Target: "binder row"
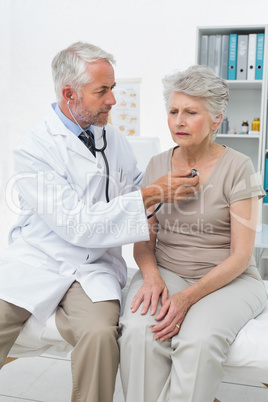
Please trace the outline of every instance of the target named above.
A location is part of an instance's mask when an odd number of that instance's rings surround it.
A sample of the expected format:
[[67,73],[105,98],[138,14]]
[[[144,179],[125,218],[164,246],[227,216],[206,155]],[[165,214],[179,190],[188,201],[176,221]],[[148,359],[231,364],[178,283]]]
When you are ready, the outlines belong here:
[[207,66],[213,70],[215,74],[227,80],[247,80],[251,81],[258,80],[262,80],[263,72],[264,45],[265,37],[265,33],[258,33],[240,34],[235,33],[227,35],[201,35],[201,65]]

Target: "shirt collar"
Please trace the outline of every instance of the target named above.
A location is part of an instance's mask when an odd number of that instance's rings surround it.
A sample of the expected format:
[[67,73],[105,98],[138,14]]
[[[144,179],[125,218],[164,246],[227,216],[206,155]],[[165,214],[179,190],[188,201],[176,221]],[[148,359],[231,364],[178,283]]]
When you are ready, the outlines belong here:
[[[52,106],[55,112],[59,118],[66,127],[69,130],[74,133],[77,137],[81,134],[81,130],[77,124],[72,121],[66,116],[63,114],[58,104],[59,103],[53,103]],[[91,125],[87,128],[85,128],[85,131],[89,129],[90,129]]]

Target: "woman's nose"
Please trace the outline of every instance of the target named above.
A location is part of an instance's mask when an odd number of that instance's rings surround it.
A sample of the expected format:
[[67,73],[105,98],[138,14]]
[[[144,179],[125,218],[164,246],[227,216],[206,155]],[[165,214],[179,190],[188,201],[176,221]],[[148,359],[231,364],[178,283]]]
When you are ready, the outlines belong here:
[[184,119],[182,114],[178,113],[176,117],[176,125],[179,126],[184,126],[185,124]]

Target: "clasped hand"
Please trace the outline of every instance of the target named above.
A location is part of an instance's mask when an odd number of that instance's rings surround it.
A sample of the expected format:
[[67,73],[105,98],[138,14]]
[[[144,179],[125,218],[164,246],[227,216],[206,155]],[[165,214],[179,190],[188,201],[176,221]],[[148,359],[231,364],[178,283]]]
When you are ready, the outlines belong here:
[[134,297],[131,306],[131,311],[135,313],[141,304],[142,304],[141,314],[143,315],[147,313],[150,307],[150,314],[155,316],[159,299],[161,304],[161,308],[154,319],[160,322],[152,327],[152,331],[154,334],[154,339],[157,340],[163,341],[171,338],[179,332],[179,326],[181,325],[190,306],[187,298],[183,296],[183,291],[176,293],[170,297],[168,295],[168,290],[163,280],[160,275],[158,276],[153,275],[146,277],[143,284]]

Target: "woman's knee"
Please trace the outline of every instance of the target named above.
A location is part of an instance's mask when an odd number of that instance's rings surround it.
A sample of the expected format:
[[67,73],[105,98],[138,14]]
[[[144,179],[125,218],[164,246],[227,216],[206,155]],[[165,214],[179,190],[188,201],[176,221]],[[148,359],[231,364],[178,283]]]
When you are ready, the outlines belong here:
[[150,316],[145,315],[141,315],[139,311],[135,312],[137,313],[133,313],[130,317],[123,317],[120,321],[120,336],[119,340],[121,345],[124,342],[133,344],[136,343],[145,342],[149,339],[152,343],[153,337],[152,328],[156,323],[154,319]]
[[176,355],[176,351],[181,354],[182,352],[187,354],[187,350],[195,359],[197,355],[200,358],[209,359],[211,355],[215,358],[216,355],[218,361],[223,361],[227,354],[230,347],[230,341],[227,336],[216,331],[209,331],[205,329],[201,331],[196,331],[189,336],[182,336],[179,334],[172,339],[172,348]]

